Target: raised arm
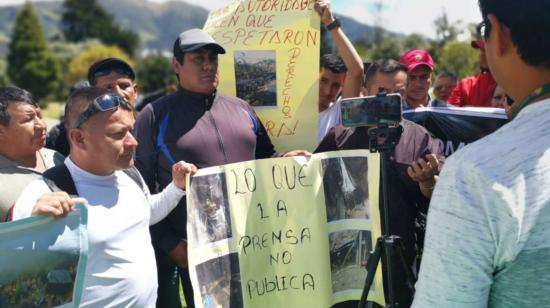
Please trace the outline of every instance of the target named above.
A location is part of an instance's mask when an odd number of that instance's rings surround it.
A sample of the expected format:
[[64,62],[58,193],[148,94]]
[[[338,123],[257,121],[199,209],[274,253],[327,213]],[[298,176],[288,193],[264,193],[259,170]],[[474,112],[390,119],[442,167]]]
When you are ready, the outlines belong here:
[[[336,45],[338,52],[347,68],[347,72],[343,87],[342,94],[343,98],[355,97],[359,96],[361,88],[364,71],[362,60],[353,45],[343,31],[339,25],[329,30]],[[317,13],[320,15],[322,24],[326,27],[335,22],[336,18],[334,17],[330,8],[330,0],[316,0],[314,7]]]

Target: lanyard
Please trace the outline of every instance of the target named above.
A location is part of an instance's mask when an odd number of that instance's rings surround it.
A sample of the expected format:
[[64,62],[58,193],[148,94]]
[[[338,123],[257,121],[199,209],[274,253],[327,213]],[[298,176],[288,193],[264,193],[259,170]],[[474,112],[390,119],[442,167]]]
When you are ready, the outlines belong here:
[[534,92],[521,101],[520,105],[519,106],[515,111],[512,116],[512,119],[516,117],[519,112],[529,104],[540,98],[549,94],[550,92],[550,83],[547,83],[542,86],[534,91]]

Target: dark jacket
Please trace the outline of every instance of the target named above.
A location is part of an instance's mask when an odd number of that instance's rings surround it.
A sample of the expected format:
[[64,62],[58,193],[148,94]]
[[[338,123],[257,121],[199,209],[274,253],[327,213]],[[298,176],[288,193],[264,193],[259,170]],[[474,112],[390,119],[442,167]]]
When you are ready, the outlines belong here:
[[[159,192],[172,181],[171,167],[173,163],[182,160],[202,168],[256,159],[272,157],[276,154],[273,146],[263,126],[248,103],[238,98],[220,94],[207,95],[190,92],[180,88],[176,93],[164,97],[152,104],[148,105],[139,113],[135,128],[135,134],[139,143],[136,153],[136,165],[152,192]],[[151,234],[154,245],[166,252],[172,250],[181,239],[186,237],[186,211],[183,199],[178,206],[167,218],[151,228]],[[160,126],[168,113],[168,118],[162,141],[172,159],[168,158],[158,146]]]

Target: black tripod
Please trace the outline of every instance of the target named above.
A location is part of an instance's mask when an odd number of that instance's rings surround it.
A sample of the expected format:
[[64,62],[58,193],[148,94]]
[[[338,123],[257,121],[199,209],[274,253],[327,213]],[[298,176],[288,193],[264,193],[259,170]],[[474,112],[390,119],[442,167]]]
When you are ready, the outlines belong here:
[[379,152],[381,156],[381,166],[383,197],[384,231],[383,235],[378,238],[374,250],[367,260],[367,276],[361,298],[357,308],[364,308],[366,304],[366,300],[374,279],[376,270],[383,254],[386,258],[387,270],[388,301],[386,299],[386,307],[396,307],[394,290],[393,289],[391,257],[394,253],[398,255],[403,266],[409,282],[414,287],[413,273],[406,263],[403,253],[403,244],[399,236],[389,234],[390,226],[388,200],[389,200],[388,188],[387,169],[388,156],[394,149],[402,133],[402,126],[390,127],[386,124],[381,124],[376,128],[372,128],[368,130],[369,138],[369,149],[371,153]]

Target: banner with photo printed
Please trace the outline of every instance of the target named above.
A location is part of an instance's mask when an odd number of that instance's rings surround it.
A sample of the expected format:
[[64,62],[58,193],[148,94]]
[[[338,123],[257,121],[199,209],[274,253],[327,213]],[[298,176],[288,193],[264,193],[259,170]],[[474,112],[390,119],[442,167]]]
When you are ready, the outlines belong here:
[[[379,156],[365,151],[343,151],[317,154],[309,158],[301,157],[266,159],[203,169],[189,179],[187,196],[189,268],[195,294],[195,306],[208,308],[219,307],[237,308],[242,307],[329,307],[333,304],[349,300],[359,300],[365,283],[367,260],[380,233],[380,217],[378,207],[379,177]],[[368,299],[384,305],[381,271],[379,267]]]
[[503,109],[497,108],[462,107],[430,107],[428,108],[418,108],[414,110],[408,110],[403,113],[404,118],[414,122],[423,126],[443,142],[445,156],[449,156],[466,145],[484,137],[492,133],[509,121]]
[[313,8],[313,0],[274,1],[235,0],[228,5],[217,10],[211,11],[204,27],[227,52],[219,57],[220,83],[218,88],[220,92],[238,97],[249,102],[255,109],[277,150],[281,152],[298,149],[314,150],[317,145],[320,46],[321,42],[319,17]]
[[87,256],[87,208],[83,205],[78,205],[67,217],[60,219],[38,216],[0,224],[0,307],[78,307],[80,303]]

